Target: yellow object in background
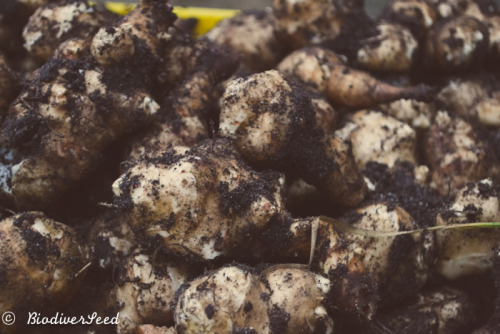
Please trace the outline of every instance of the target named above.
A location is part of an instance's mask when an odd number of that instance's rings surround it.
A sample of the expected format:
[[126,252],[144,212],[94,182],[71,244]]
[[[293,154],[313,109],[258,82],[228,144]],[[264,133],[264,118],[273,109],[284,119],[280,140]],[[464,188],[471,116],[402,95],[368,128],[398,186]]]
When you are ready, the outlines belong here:
[[[235,15],[240,12],[239,10],[229,9],[204,8],[196,7],[179,7],[174,7],[174,12],[179,18],[184,19],[194,18],[198,20],[195,30],[195,34],[199,35],[203,34],[212,28],[221,20]],[[109,10],[122,15],[126,14],[135,8],[136,4],[128,4],[117,2],[107,2],[105,7]]]
[[179,18],[183,19],[194,18],[198,19],[198,23],[195,29],[195,34],[200,35],[205,33],[214,27],[220,20],[234,16],[241,11],[237,10],[229,9],[203,8],[195,7],[174,7],[174,12]]
[[115,2],[106,2],[105,7],[109,10],[116,13],[121,15],[125,15],[134,9],[137,5],[138,4],[130,4]]

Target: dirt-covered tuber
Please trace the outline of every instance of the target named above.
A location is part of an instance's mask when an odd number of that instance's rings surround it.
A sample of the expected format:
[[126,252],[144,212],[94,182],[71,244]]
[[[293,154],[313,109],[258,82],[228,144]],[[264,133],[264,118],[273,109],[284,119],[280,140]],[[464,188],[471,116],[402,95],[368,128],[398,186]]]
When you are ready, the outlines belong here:
[[166,326],[173,325],[173,314],[169,305],[175,300],[175,293],[179,288],[187,279],[188,275],[184,266],[177,266],[173,264],[154,264],[154,257],[138,250],[124,262],[123,267],[119,269],[121,273],[118,279],[118,283],[111,295],[113,301],[119,314],[118,319],[118,324],[116,329],[118,334],[134,334],[137,326],[143,324],[153,323],[160,326]]
[[293,176],[300,175],[308,182],[318,187],[330,196],[332,202],[351,207],[356,205],[362,200],[366,190],[364,183],[354,163],[350,146],[338,136],[326,133],[322,127],[317,126],[316,105],[311,102],[311,97],[305,90],[276,70],[271,70],[235,80],[229,83],[223,96],[223,104],[220,118],[219,131],[220,135],[234,140],[237,148],[245,158],[256,164],[281,170]]
[[74,230],[68,226],[50,219],[40,212],[25,212],[10,217],[0,221],[0,277],[2,284],[0,291],[0,309],[15,312],[23,312],[58,307],[69,301],[79,288],[85,264],[85,251],[81,246]]
[[222,45],[226,45],[230,47],[243,55],[242,63],[250,69],[257,71],[269,70],[276,65],[285,54],[284,48],[277,35],[275,25],[276,20],[273,14],[265,11],[251,11],[241,13],[231,18],[223,20],[205,35],[208,39]]
[[330,289],[330,283],[328,279],[307,270],[290,267],[284,265],[265,269],[260,275],[251,269],[241,266],[228,266],[206,274],[190,282],[181,289],[175,308],[175,318],[178,332],[183,334],[206,332],[226,334],[237,333],[333,333],[333,321],[327,314],[325,306],[325,300]]
[[361,208],[342,217],[342,223],[329,223],[319,220],[313,268],[324,274],[328,275],[332,283],[332,292],[337,308],[342,312],[366,319],[370,319],[377,313],[380,306],[393,304],[401,301],[417,292],[426,281],[429,275],[429,269],[433,256],[433,239],[431,234],[425,233],[404,236],[364,235],[363,230],[378,233],[412,230],[417,228],[416,223],[410,215],[401,207],[379,203],[375,203]]
[[411,98],[419,100],[424,100],[429,98],[431,92],[429,87],[423,86],[396,87],[375,78],[369,74],[349,67],[342,58],[333,52],[319,47],[302,49],[291,53],[281,61],[277,68],[284,73],[296,77],[305,83],[314,87],[324,94],[332,104],[353,107],[371,107],[403,98]]
[[[439,273],[449,279],[454,279],[468,275],[487,272],[492,269],[495,250],[500,244],[500,231],[483,229],[469,230],[458,229],[454,230],[436,231],[436,238],[438,253],[436,268]],[[485,179],[474,183],[470,183],[460,189],[453,202],[442,212],[437,215],[436,220],[437,226],[483,222],[496,222],[500,220],[500,195],[490,179]]]
[[443,196],[456,194],[458,190],[470,182],[474,182],[482,179],[486,177],[487,170],[486,149],[484,144],[477,136],[472,126],[461,118],[446,112],[440,111],[436,114],[434,122],[429,129],[425,143],[425,154],[428,161],[431,172],[431,186],[437,190]]
[[161,238],[163,246],[184,255],[190,255],[200,259],[211,260],[219,256],[234,256],[252,244],[252,240],[267,227],[271,220],[283,210],[282,194],[284,185],[283,175],[274,171],[262,172],[255,172],[245,163],[230,143],[225,140],[205,141],[191,148],[176,146],[152,157],[146,157],[138,162],[132,161],[125,173],[112,185],[116,204],[124,209],[130,216],[132,225],[139,235]]
[[92,37],[102,25],[110,22],[115,17],[110,13],[106,13],[103,9],[91,5],[86,1],[74,1],[70,2],[53,3],[39,8],[30,18],[23,31],[24,45],[28,52],[42,63],[46,61],[57,47],[64,41],[71,38],[81,38],[83,39]]

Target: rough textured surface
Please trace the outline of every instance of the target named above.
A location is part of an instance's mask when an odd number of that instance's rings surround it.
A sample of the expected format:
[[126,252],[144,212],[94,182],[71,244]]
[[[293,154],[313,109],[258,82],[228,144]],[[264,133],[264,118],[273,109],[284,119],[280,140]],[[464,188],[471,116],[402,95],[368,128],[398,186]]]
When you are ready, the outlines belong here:
[[429,61],[428,66],[441,71],[447,71],[461,69],[467,69],[479,65],[485,58],[488,46],[488,33],[487,28],[481,21],[469,16],[460,16],[437,24],[428,38],[425,47],[425,55],[424,59]]
[[308,270],[285,266],[279,266],[267,268],[259,275],[247,267],[233,265],[224,267],[213,272],[208,273],[186,284],[180,291],[175,309],[175,316],[178,333],[191,333],[210,332],[223,334],[242,333],[333,333],[333,323],[326,313],[324,304],[326,296],[330,288],[329,280]]
[[164,151],[163,154],[134,163],[126,171],[113,185],[116,204],[131,214],[131,224],[140,235],[161,238],[164,246],[181,254],[191,255],[201,259],[210,260],[222,255],[228,256],[233,248],[244,255],[244,249],[251,244],[251,240],[268,226],[272,218],[283,211],[282,193],[284,184],[284,177],[276,172],[255,172],[243,162],[230,143],[225,140],[205,141],[191,149],[180,146]]
[[[500,239],[500,231],[494,230],[477,229],[479,230],[441,231],[436,232],[437,242],[439,249],[436,267],[439,273],[449,279],[456,279],[463,276],[487,272],[492,269],[495,249]],[[436,217],[436,225],[440,226],[479,222],[496,222],[500,220],[500,198],[498,190],[491,180],[486,179],[475,183],[469,183],[458,192],[453,203],[443,212]]]
[[2,286],[0,293],[0,308],[19,314],[33,310],[42,311],[42,307],[48,308],[63,305],[76,293],[82,278],[79,273],[85,264],[84,251],[79,242],[73,229],[61,223],[51,220],[39,212],[28,212],[15,215],[0,221],[0,279]]
[[282,170],[292,177],[298,176],[315,185],[330,196],[332,201],[348,207],[354,206],[362,200],[366,189],[353,160],[350,146],[338,136],[326,134],[323,128],[317,126],[317,109],[303,89],[277,71],[271,70],[231,81],[226,89],[220,119],[219,131],[222,136],[234,139],[237,147],[244,157],[259,166]]
[[277,19],[276,27],[278,32],[289,45],[291,49],[296,49],[311,44],[317,45],[327,41],[332,40],[340,34],[342,25],[350,13],[351,14],[362,8],[362,2],[354,0],[333,1],[323,0],[316,1],[308,0],[295,1],[293,0],[273,0],[273,12]]
[[[121,63],[101,67],[89,53],[89,40],[76,39],[68,40],[60,45],[50,60],[33,74],[14,103],[10,107],[1,128],[3,152],[2,161],[5,172],[3,195],[13,201],[17,208],[44,208],[53,206],[59,197],[92,171],[99,162],[104,149],[135,129],[145,125],[160,107],[151,94],[153,83],[151,79],[155,62],[155,54],[159,41],[158,34],[173,22],[170,5],[146,1],[143,5],[121,20],[118,26],[130,25],[135,26],[130,32],[134,39],[135,51],[134,57],[127,62],[128,67],[125,71]],[[136,27],[133,22],[141,22]],[[161,23],[155,22],[161,17]]]
[[403,72],[407,71],[411,68],[416,51],[418,47],[418,43],[410,31],[403,26],[387,23],[383,21],[376,26],[378,34],[362,41],[362,46],[357,52],[357,63],[362,67],[369,70],[380,71],[386,71]]
[[276,33],[275,23],[275,19],[272,13],[264,11],[248,11],[240,14],[227,20],[223,20],[206,34],[207,38],[217,43],[229,46],[243,55],[243,63],[249,68],[256,71],[261,71],[270,69],[276,65],[285,54],[285,50]]
[[111,295],[116,306],[116,310],[119,314],[118,324],[116,328],[118,334],[124,334],[133,333],[138,324],[153,323],[159,326],[168,326],[173,325],[173,314],[170,308],[171,303],[174,301],[176,292],[187,279],[187,273],[184,267],[170,264],[154,264],[154,258],[138,250],[128,258],[120,269],[121,275],[119,276],[118,283]]
[[282,72],[295,77],[323,93],[332,104],[353,107],[370,107],[404,98],[413,98],[419,100],[425,100],[429,98],[431,92],[428,87],[422,85],[413,87],[397,87],[376,79],[368,73],[356,70],[347,65],[342,57],[327,49],[316,47],[310,47],[293,52],[284,58],[277,67]]
[[[430,262],[432,258],[433,242],[432,235],[426,233],[411,235],[370,237],[362,234],[341,225],[320,223],[314,258],[315,268],[324,274],[328,274],[332,283],[332,301],[338,311],[364,318],[369,320],[377,313],[381,303],[387,305],[396,303],[411,295],[420,289],[427,279]],[[382,232],[401,231],[415,229],[415,223],[410,215],[400,207],[382,203],[378,203],[369,205],[347,214],[341,218],[342,223],[357,229]],[[404,258],[404,263],[400,262]]]
[[77,37],[83,39],[91,37],[96,33],[100,26],[111,23],[116,17],[109,12],[91,5],[84,1],[77,1],[73,2],[54,3],[38,8],[30,18],[23,31],[24,45],[28,52],[36,58],[42,63],[46,61],[59,44],[68,39]]
[[402,122],[378,112],[370,111],[359,111],[348,118],[346,124],[337,132],[343,139],[348,140],[352,143],[353,153],[356,163],[360,169],[364,169],[369,162],[374,162],[387,165],[391,169],[397,162],[407,161],[414,164],[416,163],[416,151],[417,141],[415,131],[409,126]]
[[475,78],[468,80],[451,80],[439,93],[437,97],[439,102],[449,110],[456,113],[465,119],[473,122],[478,121],[489,127],[500,127],[500,91],[497,86],[495,78],[490,76],[483,77]]
[[486,176],[488,165],[486,158],[486,149],[484,144],[477,136],[473,127],[462,119],[442,111],[437,113],[434,123],[430,128],[426,138],[425,147],[425,152],[431,171],[431,175],[432,181],[431,186],[435,189],[443,196],[452,195],[456,194],[458,190],[470,182],[478,181]]

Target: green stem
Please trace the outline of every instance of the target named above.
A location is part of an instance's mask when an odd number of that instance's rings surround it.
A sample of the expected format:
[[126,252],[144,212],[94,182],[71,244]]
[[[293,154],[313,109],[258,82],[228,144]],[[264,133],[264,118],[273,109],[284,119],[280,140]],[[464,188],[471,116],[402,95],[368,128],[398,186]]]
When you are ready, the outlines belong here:
[[500,228],[500,222],[480,222],[461,224],[455,224],[439,226],[434,226],[426,228],[407,231],[374,231],[362,229],[354,227],[343,221],[324,216],[320,216],[320,220],[332,225],[337,228],[345,232],[367,237],[393,237],[403,235],[408,235],[427,232],[430,231],[457,230],[471,229]]

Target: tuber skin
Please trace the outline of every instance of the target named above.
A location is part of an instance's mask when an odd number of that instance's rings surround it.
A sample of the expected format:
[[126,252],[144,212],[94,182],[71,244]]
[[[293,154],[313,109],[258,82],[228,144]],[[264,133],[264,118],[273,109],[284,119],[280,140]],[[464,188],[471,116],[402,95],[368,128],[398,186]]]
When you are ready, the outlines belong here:
[[438,101],[449,110],[456,113],[461,117],[467,120],[478,121],[484,125],[490,127],[500,127],[500,90],[497,86],[494,81],[482,78],[468,80],[451,80],[439,93],[437,97]]
[[[160,60],[156,58],[161,56],[164,45],[171,37],[167,30],[174,24],[176,17],[172,12],[172,5],[166,1],[150,0],[141,0],[139,6],[128,14],[120,19],[117,23],[110,27],[101,27],[93,39],[91,50],[96,61],[102,65],[106,65],[118,63],[122,60],[133,56],[137,57],[146,56],[139,53],[143,52],[140,48],[146,48],[148,57],[153,58],[155,66]],[[131,45],[130,39],[134,40],[134,46]],[[139,48],[138,42],[141,43]]]
[[[9,109],[4,122],[0,129],[5,141],[1,143],[3,150],[13,153],[4,155],[4,195],[13,201],[16,207],[48,207],[62,194],[91,171],[100,158],[100,152],[108,145],[130,131],[130,127],[147,123],[148,118],[158,110],[159,106],[147,92],[145,88],[136,87],[136,92],[132,95],[124,91],[118,91],[106,82],[115,75],[98,66],[90,67],[84,64],[84,59],[60,59],[54,58],[38,70]],[[49,71],[55,67],[60,74],[52,75]],[[111,106],[116,108],[112,114],[108,112]],[[62,44],[62,49],[68,44]]]
[[238,149],[244,157],[255,164],[284,171],[292,177],[298,175],[303,177],[305,181],[315,185],[330,196],[332,202],[345,206],[352,207],[358,204],[363,198],[366,190],[365,185],[354,163],[350,146],[337,136],[326,134],[322,127],[317,126],[315,107],[311,102],[311,97],[305,93],[303,88],[293,83],[276,70],[271,70],[231,81],[224,92],[219,127],[219,134],[224,137],[233,139]]
[[489,17],[498,14],[498,10],[497,5],[494,1],[488,0],[430,0],[429,3],[433,5],[436,10],[438,14],[440,19],[447,19],[455,17],[463,16],[484,17]]
[[29,71],[34,69],[31,61],[26,54],[27,53],[23,46],[23,27],[28,23],[29,18],[38,7],[46,5],[57,0],[2,0],[0,4],[0,51],[10,65],[18,71]]
[[119,266],[127,258],[128,258],[137,247],[134,234],[129,225],[128,217],[118,212],[108,211],[85,223],[90,226],[90,231],[88,237],[88,243],[92,261],[94,266],[104,270],[113,270]]
[[401,99],[385,104],[378,105],[379,110],[388,115],[408,124],[416,130],[426,129],[430,127],[436,111],[435,103],[431,101],[431,102],[418,101],[413,99]]
[[382,21],[376,24],[377,34],[366,39],[361,42],[362,46],[357,52],[357,56],[356,61],[362,68],[379,72],[407,72],[412,68],[414,59],[418,48],[418,43],[410,30],[400,25]]
[[403,98],[412,98],[418,100],[425,100],[429,98],[431,91],[429,87],[423,85],[406,87],[399,87],[393,86],[376,79],[367,73],[355,70],[347,66],[340,56],[331,51],[315,47],[302,49],[294,52],[283,59],[277,67],[279,71],[297,78],[309,85],[313,86],[323,93],[332,104],[351,107],[371,107]]
[[328,277],[332,283],[328,298],[331,303],[330,314],[338,319],[346,318],[355,323],[361,324],[373,319],[386,308],[394,306],[415,295],[427,281],[435,256],[435,245],[433,233],[419,233],[411,235],[387,236],[376,236],[364,235],[365,230],[379,233],[414,230],[419,227],[409,214],[398,205],[374,202],[347,213],[335,220],[318,217],[296,218],[286,216],[286,229],[280,231],[281,238],[287,239],[279,249],[273,250],[273,254],[279,253],[282,259],[289,261],[310,262],[310,269]]
[[222,93],[218,89],[214,89],[218,84],[232,74],[236,69],[239,63],[239,58],[225,47],[221,47],[211,43],[200,43],[193,46],[197,48],[207,48],[211,45],[211,56],[206,59],[199,59],[200,63],[190,69],[186,76],[169,91],[167,96],[162,103],[162,107],[159,111],[160,115],[150,131],[144,137],[133,143],[129,157],[136,160],[144,153],[153,155],[157,152],[162,152],[166,147],[178,145],[191,146],[209,137],[212,130],[209,125],[212,118],[212,114]]
[[[89,44],[97,42],[95,37],[92,42],[85,40],[69,40],[61,44],[49,61],[33,74],[14,103],[10,107],[0,130],[3,139],[0,143],[4,153],[1,177],[4,195],[18,208],[41,208],[53,206],[58,198],[94,169],[99,162],[104,149],[127,134],[148,124],[160,107],[151,94],[153,84],[150,79],[155,65],[155,42],[147,42],[160,33],[162,26],[174,23],[170,5],[144,0],[138,8],[121,21],[131,24],[138,20],[147,25],[134,37],[136,52],[128,64],[132,70],[123,72],[123,63],[106,66],[99,65],[91,55]],[[161,24],[154,24],[161,14]]]
[[310,96],[316,116],[316,126],[321,127],[327,133],[333,133],[336,129],[340,121],[341,116],[339,111],[332,106],[322,95],[315,90],[312,90],[308,92]]
[[119,334],[133,334],[137,326],[143,324],[152,323],[162,326],[168,326],[173,325],[173,315],[170,305],[175,299],[176,292],[179,288],[188,278],[188,273],[185,266],[165,263],[159,264],[153,263],[155,257],[148,255],[139,249],[132,253],[119,269],[121,273],[118,279],[118,283],[111,295],[119,315],[116,331]]
[[340,35],[345,21],[349,19],[351,14],[363,11],[363,6],[362,1],[352,0],[343,0],[334,2],[327,0],[302,0],[298,1],[290,0],[273,0],[273,12],[276,18],[276,29],[279,37],[284,40],[288,48],[292,50],[304,47],[308,45],[316,45],[333,40]]
[[198,260],[210,261],[220,256],[245,256],[245,249],[253,244],[252,240],[268,227],[275,218],[280,216],[283,209],[283,199],[284,177],[279,173],[271,171],[265,172],[255,172],[245,163],[230,143],[226,140],[203,141],[192,148],[176,146],[152,157],[146,157],[140,161],[131,161],[124,173],[113,185],[115,204],[130,216],[131,224],[138,237],[154,238],[162,240],[161,245],[174,252]]
[[359,169],[363,170],[369,162],[375,162],[387,165],[390,169],[398,162],[408,161],[416,165],[416,151],[417,141],[415,131],[408,125],[391,117],[378,112],[363,110],[356,113],[348,117],[344,127],[337,132],[345,139],[351,141],[354,158]]
[[[28,311],[59,307],[71,299],[79,288],[83,274],[81,270],[85,264],[85,252],[72,228],[49,218],[40,212],[25,212],[10,217],[0,221],[0,277],[2,277],[2,286],[0,290],[0,306],[2,310],[8,310],[17,314]],[[9,326],[5,326],[5,331],[10,330]]]
[[164,97],[158,117],[145,135],[133,141],[129,155],[130,159],[139,159],[141,155],[146,154],[153,155],[157,152],[162,152],[166,147],[178,145],[191,146],[209,137],[213,130],[210,125],[221,91],[213,88],[233,74],[240,62],[239,56],[228,48],[206,40],[194,40],[178,31],[169,28],[170,39],[166,50],[162,50],[162,60],[159,65],[157,77],[160,89],[156,89],[156,94]]
[[384,8],[380,18],[384,21],[399,24],[409,29],[415,38],[420,41],[438,20],[438,14],[435,6],[426,0],[391,0]]
[[47,61],[54,50],[64,41],[71,38],[77,38],[84,39],[92,37],[102,25],[109,23],[116,17],[111,13],[106,11],[102,8],[90,5],[87,1],[79,1],[52,3],[38,8],[30,18],[23,31],[24,46],[29,53],[42,64]]
[[472,80],[452,80],[443,88],[442,88],[437,97],[439,102],[443,103],[446,108],[452,112],[457,114],[465,119],[473,120],[478,118],[477,108],[476,107],[478,103],[487,97],[490,86],[487,82]]
[[486,25],[482,22],[470,16],[459,16],[438,24],[433,28],[431,32],[427,37],[423,47],[424,51],[423,59],[425,67],[435,70],[447,72],[464,70],[468,70],[478,66],[485,60],[488,52],[488,30]]
[[255,10],[241,13],[233,17],[221,21],[205,35],[206,38],[216,43],[230,47],[243,55],[242,62],[247,68],[257,72],[268,70],[273,68],[281,59],[286,54],[283,45],[278,39],[275,26],[276,19],[272,13],[267,11],[259,11]]
[[168,327],[162,327],[151,325],[138,325],[134,333],[137,334],[177,334],[177,331],[172,327],[166,328]]
[[270,322],[267,301],[260,296],[269,293],[264,283],[259,280],[259,276],[244,267],[229,266],[207,274],[191,281],[179,290],[174,313],[174,317],[177,331],[181,334],[198,333],[202,332],[225,333],[243,332],[252,330],[258,333],[269,333]]
[[161,91],[162,96],[167,96],[170,91],[183,81],[193,76],[199,75],[198,72],[208,72],[213,79],[217,82],[227,79],[235,72],[239,65],[240,61],[240,56],[228,47],[212,42],[205,38],[197,39],[193,39],[188,35],[174,29],[173,28],[168,29],[169,36],[169,40],[161,50],[161,57],[160,64],[155,75],[160,86],[163,87]]
[[[425,283],[429,274],[429,269],[433,256],[434,243],[432,235],[428,233],[403,236],[394,236],[372,237],[360,235],[324,222],[317,217],[318,231],[312,268],[329,277],[332,283],[332,297],[339,312],[352,316],[361,321],[372,319],[381,306],[393,305],[415,294]],[[415,222],[411,216],[399,206],[388,205],[384,203],[374,203],[360,208],[340,218],[344,223],[358,229],[383,232],[409,230],[416,229]],[[299,240],[303,238],[305,226],[295,234]]]
[[232,265],[210,272],[190,282],[180,289],[175,308],[176,329],[181,334],[206,332],[215,333],[284,333],[333,333],[333,322],[326,312],[325,304],[330,285],[329,280],[308,270],[278,265],[264,270],[260,276],[250,268]]
[[155,123],[152,130],[144,137],[133,143],[129,158],[138,160],[144,154],[154,155],[161,152],[166,148],[171,146],[182,145],[189,147],[209,137],[209,132],[206,120],[209,106],[217,101],[220,94],[213,90],[214,83],[209,74],[199,71],[181,83],[177,88],[173,90],[165,100],[163,104],[164,113],[163,119]]
[[[453,21],[457,20],[461,17],[468,17],[481,22],[481,25],[487,33],[488,37],[484,43],[487,43],[486,50],[482,49],[484,44],[481,44],[481,54],[476,56],[476,64],[480,64],[482,60],[486,60],[494,64],[500,55],[500,12],[498,8],[498,4],[494,1],[486,0],[481,0],[477,1],[471,0],[465,1],[439,1],[435,6],[443,19]],[[484,51],[486,51],[486,55],[483,55]]]
[[488,169],[486,157],[486,149],[484,143],[480,141],[476,135],[472,126],[461,118],[453,117],[446,112],[439,111],[425,138],[425,154],[431,173],[431,187],[435,189],[443,196],[453,196],[463,187],[468,183],[477,181],[486,177]]
[[[455,279],[469,275],[485,273],[492,270],[495,248],[500,245],[500,231],[495,230],[476,229],[474,230],[456,230],[436,231],[436,240],[439,250],[437,254],[436,265],[437,272],[448,279]],[[442,212],[436,216],[436,226],[482,222],[495,222],[500,220],[500,194],[490,179],[485,179],[474,183],[469,183],[458,192],[453,202]]]
[[[15,215],[0,222],[0,313],[11,310],[20,315],[32,309],[47,314],[119,316],[119,326],[71,326],[76,334],[110,333],[129,334],[224,333],[237,334],[276,333],[457,333],[461,332],[494,333],[500,327],[500,236],[497,230],[480,230],[428,232],[429,227],[484,221],[500,221],[499,186],[484,177],[499,169],[496,144],[500,141],[497,79],[493,61],[500,53],[500,16],[490,0],[391,0],[388,8],[376,22],[365,16],[361,0],[274,0],[274,11],[244,14],[227,20],[205,36],[194,40],[175,16],[167,0],[142,0],[138,9],[118,20],[80,0],[63,0],[38,10],[25,32],[42,64],[34,73],[18,71],[27,59],[9,42],[19,42],[8,29],[18,27],[3,10],[6,4],[46,5],[48,0],[0,0],[0,50],[7,61],[0,60],[0,134],[0,210]],[[9,211],[42,208],[73,224],[78,234],[38,212],[15,214]],[[426,86],[407,87],[419,80],[444,85],[450,77],[454,79],[436,95]],[[486,76],[454,77],[478,66],[493,72]],[[136,135],[129,161],[122,163],[120,177],[115,156],[126,153]],[[47,22],[41,19],[42,10],[64,8],[63,16],[53,13]],[[68,330],[44,326],[30,329],[39,334]],[[470,284],[471,296],[450,288]],[[24,331],[0,325],[0,333],[12,334]],[[286,51],[309,46],[293,53],[277,66]],[[240,66],[239,78],[222,83]],[[433,66],[447,67],[432,75]],[[69,34],[56,35],[61,27]],[[249,68],[260,73],[242,73]]]

